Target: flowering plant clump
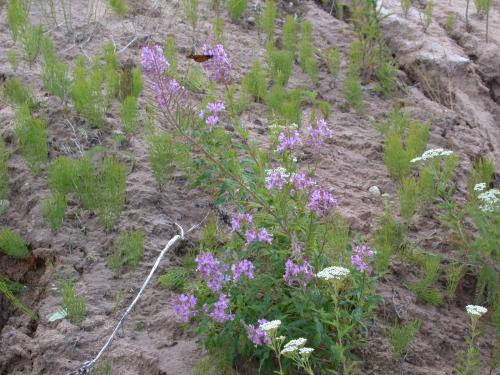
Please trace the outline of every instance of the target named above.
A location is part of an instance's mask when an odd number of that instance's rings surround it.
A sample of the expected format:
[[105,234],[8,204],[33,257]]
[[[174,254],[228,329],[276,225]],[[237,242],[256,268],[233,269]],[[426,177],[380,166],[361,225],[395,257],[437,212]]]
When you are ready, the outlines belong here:
[[359,245],[354,248],[353,253],[351,257],[351,261],[354,268],[361,272],[367,270],[368,266],[368,259],[374,257],[374,251],[367,245]]
[[475,316],[480,317],[485,314],[486,314],[488,310],[485,307],[477,305],[467,305],[466,308],[467,313],[472,316]]
[[445,150],[441,148],[436,148],[438,149],[431,149],[426,151],[419,157],[413,158],[410,163],[416,163],[420,161],[424,161],[438,157],[449,156],[453,154],[453,151],[449,150]]
[[500,190],[496,189],[491,189],[486,191],[479,194],[477,198],[481,202],[480,207],[479,207],[481,211],[486,212],[494,212],[497,207],[499,206],[500,202]]
[[[346,369],[353,366],[354,350],[359,347],[371,313],[378,301],[373,290],[373,279],[366,265],[373,255],[366,247],[354,251],[351,265],[349,246],[338,246],[331,243],[337,234],[339,200],[328,186],[322,186],[315,176],[314,167],[299,165],[294,155],[303,147],[319,147],[334,136],[325,119],[317,119],[304,130],[288,123],[273,130],[272,148],[263,150],[235,116],[234,100],[223,101],[212,89],[210,97],[200,109],[187,104],[194,103],[194,96],[185,95],[181,98],[171,95],[172,88],[162,82],[169,77],[168,63],[161,55],[162,50],[150,45],[143,53],[143,68],[150,80],[153,97],[173,99],[157,107],[161,126],[173,133],[172,149],[176,159],[188,172],[194,183],[214,196],[216,205],[226,203],[235,210],[231,218],[224,216],[227,228],[220,225],[207,225],[201,241],[201,250],[185,263],[194,265],[186,289],[193,293],[174,297],[176,314],[182,322],[194,321],[208,349],[226,348],[232,360],[259,358],[262,370],[271,373],[275,371],[282,375],[296,372],[295,368],[308,374],[324,373],[328,369]],[[206,47],[204,52],[214,56],[203,65],[210,80],[222,83],[220,90],[231,90],[227,86],[231,69],[229,58],[222,44],[212,49]],[[231,126],[218,126],[224,113],[232,114],[227,118]],[[286,337],[297,338],[285,344]],[[306,342],[314,343],[309,347],[304,347]]]

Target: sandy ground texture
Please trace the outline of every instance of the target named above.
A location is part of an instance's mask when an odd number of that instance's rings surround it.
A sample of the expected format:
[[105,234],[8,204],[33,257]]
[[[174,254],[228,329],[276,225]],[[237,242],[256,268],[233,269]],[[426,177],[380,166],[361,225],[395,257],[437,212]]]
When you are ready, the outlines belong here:
[[[204,217],[210,198],[191,188],[182,170],[177,171],[165,192],[158,191],[148,162],[144,138],[136,135],[118,149],[111,139],[121,127],[116,110],[106,115],[106,125],[99,131],[91,130],[73,109],[66,113],[60,103],[41,90],[40,67],[21,66],[14,73],[7,61],[7,52],[13,45],[3,8],[0,12],[0,75],[21,77],[44,103],[48,123],[51,160],[59,155],[78,156],[75,140],[86,149],[99,144],[113,149],[128,166],[126,206],[115,232],[104,233],[95,216],[81,210],[72,201],[62,230],[55,235],[42,223],[41,200],[49,194],[45,172],[34,178],[21,158],[15,142],[12,123],[14,108],[0,103],[0,132],[12,152],[9,162],[11,197],[10,208],[0,221],[18,230],[28,242],[32,253],[28,262],[10,260],[0,254],[0,266],[6,275],[27,285],[25,300],[39,313],[40,319],[35,323],[13,311],[5,300],[0,299],[0,374],[64,374],[94,356],[112,329],[123,310],[132,300],[159,252],[176,231],[174,221],[187,228]],[[443,1],[435,5],[435,20],[425,34],[421,29],[417,10],[413,7],[408,18],[403,18],[398,1],[387,0],[383,2],[384,11],[392,14],[384,21],[383,28],[387,41],[400,65],[399,77],[408,90],[395,99],[417,118],[431,124],[430,147],[444,147],[459,152],[458,187],[460,198],[465,194],[466,173],[479,155],[489,155],[500,166],[500,3],[494,2],[490,25],[490,43],[485,44],[483,22],[471,11],[472,32],[466,34],[463,19],[465,0]],[[331,46],[339,46],[344,55],[340,77],[335,82],[322,62],[319,83],[314,85],[296,64],[289,86],[313,89],[333,106],[332,120],[335,137],[323,150],[318,172],[322,184],[335,190],[341,201],[340,209],[356,232],[370,236],[384,207],[381,198],[368,193],[369,186],[376,185],[393,200],[398,186],[389,177],[384,163],[382,138],[373,125],[391,111],[394,104],[378,95],[371,83],[364,87],[367,117],[345,110],[342,88],[347,68],[345,56],[355,36],[350,25],[333,17],[315,1],[295,1],[278,2],[282,16],[295,13],[313,21],[315,46],[322,51]],[[390,273],[380,282],[379,291],[386,301],[375,316],[367,346],[360,355],[362,374],[450,375],[465,341],[467,319],[463,307],[472,301],[474,280],[465,279],[459,288],[459,297],[436,308],[419,303],[406,285],[418,279],[418,270],[393,260]],[[198,46],[210,40],[212,15],[202,0],[200,26],[194,37],[190,28],[183,20],[177,1],[132,1],[133,14],[124,20],[110,13],[98,2],[93,23],[86,25],[87,1],[73,0],[73,36],[67,33],[64,26],[48,28],[62,58],[72,62],[79,55],[93,56],[100,53],[103,42],[113,40],[123,62],[129,59],[137,63],[141,44],[148,39],[161,43],[169,33],[176,36],[180,57],[191,49],[194,38]],[[168,301],[170,295],[153,283],[134,310],[108,354],[116,374],[153,374],[188,375],[204,352],[195,337],[185,333],[173,317]],[[237,24],[225,16],[225,45],[234,66],[233,79],[238,82],[255,59],[264,56],[264,37],[255,29],[256,1],[249,1],[248,14]],[[146,236],[145,259],[136,270],[125,272],[118,277],[105,265],[121,230],[141,228]],[[406,320],[419,319],[423,322],[421,331],[405,361],[393,361],[386,333],[395,318],[394,297]],[[76,326],[65,320],[50,323],[47,319],[62,303],[56,286],[58,281],[70,277],[76,280],[76,289],[87,300],[88,314],[82,326]],[[428,251],[448,253],[454,249],[446,240],[446,231],[432,214],[428,217],[417,217],[409,236]],[[269,123],[264,106],[253,103],[241,119],[265,148]],[[486,360],[493,349],[491,335],[488,329],[480,347]],[[159,273],[178,262],[179,258],[173,253],[162,262]],[[33,21],[44,21],[39,1],[33,1]],[[446,32],[444,25],[449,13],[457,15],[454,29]],[[177,253],[194,246],[195,236],[176,248]],[[415,68],[421,66],[429,74],[430,80],[422,80]],[[310,163],[310,155],[304,154],[303,163]],[[181,59],[181,70],[191,63]],[[58,24],[63,22],[62,14],[58,14]]]

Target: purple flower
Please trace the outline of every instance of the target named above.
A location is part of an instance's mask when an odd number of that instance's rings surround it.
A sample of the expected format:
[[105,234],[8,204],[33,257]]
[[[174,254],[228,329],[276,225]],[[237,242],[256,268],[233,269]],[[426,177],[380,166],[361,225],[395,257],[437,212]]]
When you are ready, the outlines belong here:
[[141,50],[141,63],[144,71],[149,74],[157,78],[165,74],[170,65],[164,55],[162,47],[158,45],[145,45]]
[[303,192],[316,185],[316,181],[312,178],[308,177],[305,172],[300,172],[298,173],[293,174],[290,178],[290,182],[293,186],[290,192],[292,196],[297,194],[299,192]]
[[286,171],[286,169],[282,167],[279,167],[272,170],[266,170],[266,178],[265,180],[266,184],[266,188],[269,190],[275,189],[280,190],[284,187],[287,182],[289,175]]
[[265,331],[261,328],[260,327],[261,324],[269,322],[267,320],[263,319],[259,319],[258,321],[259,325],[257,327],[252,324],[246,326],[248,338],[256,345],[254,346],[259,346],[269,344],[271,341],[269,337]]
[[333,207],[338,205],[338,201],[333,197],[332,193],[328,191],[321,188],[316,188],[312,193],[307,206],[308,210],[315,211],[318,216],[323,216],[327,214]]
[[282,153],[286,151],[292,151],[298,147],[302,143],[301,139],[300,134],[296,129],[286,132],[281,132],[278,136],[278,140],[279,144],[276,150],[277,152]]
[[231,268],[233,275],[233,280],[235,284],[237,284],[242,276],[246,276],[249,280],[254,278],[254,267],[252,262],[248,260],[243,260],[233,264]]
[[224,274],[225,268],[218,259],[214,257],[212,253],[207,252],[199,255],[195,258],[197,265],[196,271],[200,273],[207,282],[208,287],[214,292],[220,290],[225,282],[229,280],[228,276]]
[[263,228],[258,231],[255,229],[250,229],[245,233],[246,245],[248,245],[257,240],[263,242],[270,244],[272,243],[272,235],[269,234],[265,228]]
[[217,113],[225,111],[225,105],[223,101],[221,101],[219,102],[209,103],[207,104],[207,108],[210,112],[215,113]]
[[187,93],[185,89],[174,79],[170,79],[170,80],[165,77],[159,77],[151,83],[151,88],[156,101],[160,107],[164,109],[168,108],[172,105],[177,103],[181,103],[185,100]]
[[212,58],[203,63],[203,67],[207,72],[209,79],[214,81],[223,82],[227,82],[229,79],[229,74],[232,68],[231,64],[227,55],[224,49],[223,45],[219,44],[214,47],[216,48],[210,49],[206,44],[203,48],[203,53],[207,55],[212,55]]
[[213,128],[214,127],[218,124],[220,120],[219,116],[215,115],[209,115],[206,120],[206,124],[209,128]]
[[175,314],[180,317],[183,322],[188,322],[190,319],[198,314],[198,312],[196,309],[197,300],[195,296],[191,294],[181,294],[173,297],[172,302]]
[[239,213],[237,215],[231,218],[231,231],[234,232],[240,229],[242,223],[247,223],[249,224],[253,222],[253,218],[251,214]]
[[311,124],[306,127],[306,131],[307,137],[306,142],[311,145],[315,147],[319,147],[323,145],[325,140],[333,138],[333,133],[329,127],[325,120],[320,118],[316,122],[316,127]]
[[295,281],[301,285],[301,286],[305,287],[310,280],[314,278],[315,274],[314,269],[305,259],[302,265],[296,264],[293,260],[289,258],[285,264],[285,271],[284,278],[286,283],[291,287]]
[[234,314],[227,313],[226,311],[229,307],[230,301],[224,293],[221,293],[217,302],[214,304],[212,312],[209,314],[213,320],[219,323],[223,323],[229,320],[234,320]]
[[359,245],[354,248],[351,258],[352,265],[359,271],[361,272],[365,271],[368,267],[368,258],[372,258],[375,252],[367,245]]
[[212,129],[220,122],[220,118],[219,114],[225,110],[224,102],[220,102],[208,103],[206,109],[201,111],[198,116],[200,120],[204,120],[208,128]]

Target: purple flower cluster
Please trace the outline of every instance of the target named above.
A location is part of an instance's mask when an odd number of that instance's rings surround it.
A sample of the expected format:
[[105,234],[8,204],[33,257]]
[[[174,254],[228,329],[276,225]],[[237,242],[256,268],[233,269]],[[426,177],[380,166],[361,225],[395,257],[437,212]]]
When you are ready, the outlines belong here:
[[264,319],[260,319],[258,320],[258,324],[259,325],[255,326],[252,324],[246,326],[248,338],[256,345],[254,346],[259,346],[269,344],[271,341],[269,337],[265,331],[261,328],[259,327],[263,324],[268,322],[268,321]]
[[308,284],[309,281],[313,279],[315,275],[314,269],[305,259],[301,265],[297,265],[293,260],[289,258],[285,264],[285,271],[284,278],[287,285],[292,286],[295,282],[304,287]]
[[299,131],[295,129],[285,132],[281,132],[278,136],[278,141],[279,143],[276,152],[283,153],[287,151],[292,151],[296,149],[302,142]]
[[229,74],[232,68],[231,64],[222,44],[217,44],[215,48],[211,48],[210,49],[208,45],[204,45],[203,50],[204,55],[211,55],[212,58],[203,63],[203,67],[207,72],[209,79],[214,81],[226,83],[229,79]]
[[289,175],[284,168],[280,167],[272,170],[266,170],[265,187],[269,190],[275,189],[280,190],[286,185]]
[[199,113],[199,118],[205,121],[206,125],[212,130],[220,121],[220,113],[225,111],[225,105],[223,101],[220,102],[208,103],[207,108]]
[[148,75],[158,78],[164,75],[170,65],[165,56],[164,55],[162,47],[158,45],[144,45],[141,50],[141,62],[143,69]]
[[325,120],[320,118],[316,122],[316,127],[311,124],[306,127],[307,138],[306,141],[310,146],[319,147],[323,145],[326,139],[331,139],[333,136],[333,132],[329,127]]
[[321,217],[327,214],[334,207],[338,205],[337,199],[333,197],[332,193],[319,187],[313,191],[311,195],[307,206],[308,210],[316,212],[317,215]]
[[354,248],[351,258],[352,265],[359,271],[362,272],[368,268],[368,263],[370,257],[371,259],[374,255],[374,251],[367,245],[359,245]]
[[237,284],[242,276],[246,276],[249,280],[254,278],[254,267],[252,262],[248,260],[241,260],[241,261],[234,263],[231,267],[231,268],[233,275],[233,281],[236,285]]
[[256,241],[264,242],[270,244],[272,243],[272,238],[273,238],[271,234],[269,234],[265,228],[261,228],[260,230],[252,229],[247,230],[246,234],[245,232],[246,245],[248,245],[253,242]]
[[180,317],[183,322],[188,322],[190,319],[198,314],[198,312],[196,308],[197,300],[195,296],[191,294],[183,294],[173,297],[172,303],[174,310],[175,314]]
[[290,183],[293,185],[291,191],[290,189],[290,194],[293,196],[297,194],[299,192],[303,192],[307,191],[312,187],[316,185],[316,181],[305,173],[304,172],[301,172],[293,174],[290,178]]
[[246,223],[251,224],[253,221],[253,217],[251,214],[245,213],[239,213],[235,215],[237,216],[232,217],[231,220],[231,231],[234,232],[240,229],[242,224],[242,223]]
[[[212,312],[209,313],[213,320],[219,323],[223,323],[230,320],[234,320],[234,314],[227,313],[226,311],[229,307],[230,301],[228,297],[223,293],[221,293],[217,302],[214,303]],[[207,310],[206,306],[204,310]]]
[[197,266],[196,271],[199,272],[206,281],[208,286],[211,291],[215,292],[221,289],[223,284],[227,281],[229,281],[229,276],[225,275],[225,271],[227,270],[227,266],[221,264],[219,260],[213,256],[213,254],[209,252],[205,252],[197,256],[195,259]]

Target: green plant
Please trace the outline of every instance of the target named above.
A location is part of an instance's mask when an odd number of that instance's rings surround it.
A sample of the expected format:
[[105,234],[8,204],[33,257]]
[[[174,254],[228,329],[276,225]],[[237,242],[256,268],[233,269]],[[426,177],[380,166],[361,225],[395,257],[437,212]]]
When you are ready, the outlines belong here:
[[267,40],[271,42],[274,38],[276,23],[277,10],[276,5],[274,0],[266,0],[264,7],[260,16],[259,22],[259,26],[263,32],[267,35]]
[[328,48],[325,52],[325,58],[328,69],[330,73],[336,79],[338,76],[340,68],[341,60],[341,53],[339,47],[334,47],[336,48]]
[[112,363],[109,359],[104,359],[103,361],[102,359],[96,369],[98,374],[99,375],[111,375],[113,374]]
[[401,2],[401,6],[404,17],[407,18],[409,10],[410,10],[411,6],[411,0],[400,0]]
[[305,73],[309,75],[313,82],[317,82],[319,70],[318,66],[317,61],[314,55],[315,51],[313,44],[312,27],[312,22],[306,20],[301,23],[301,29],[300,38],[298,46],[298,57],[299,63]]
[[164,54],[170,64],[169,70],[169,74],[173,77],[177,77],[178,73],[178,61],[176,45],[176,39],[174,35],[169,35],[166,39],[164,45]]
[[492,181],[496,170],[495,163],[491,160],[485,157],[481,157],[473,163],[473,167],[469,176],[467,184],[469,193],[472,193],[475,185],[483,182],[488,186]]
[[418,333],[421,327],[421,320],[413,320],[405,323],[395,324],[390,330],[390,340],[393,352],[396,358],[402,358],[406,356],[411,345]]
[[126,179],[127,169],[125,165],[121,163],[113,157],[108,157],[103,160],[102,170],[97,177],[98,195],[98,202],[97,211],[101,222],[106,229],[111,229],[119,217],[125,205],[125,199]]
[[186,86],[190,89],[195,92],[202,93],[206,91],[208,85],[208,81],[205,73],[203,69],[199,65],[195,65],[190,68],[186,74],[185,80],[184,82]]
[[60,285],[60,290],[63,300],[63,305],[69,319],[73,323],[77,324],[83,322],[85,319],[87,311],[86,306],[85,299],[82,297],[77,295],[72,282],[70,281],[63,281]]
[[445,270],[446,272],[446,294],[449,299],[454,298],[458,286],[460,281],[463,277],[465,273],[465,265],[458,263],[452,263],[447,266]]
[[298,26],[296,17],[289,15],[285,19],[282,30],[282,44],[284,49],[293,52],[294,54],[297,49],[297,30]]
[[56,232],[60,228],[63,223],[64,217],[66,211],[67,203],[67,198],[65,194],[59,193],[55,193],[52,197],[45,199],[42,203],[42,210],[44,219],[46,224],[50,227],[52,231]]
[[182,8],[184,15],[185,18],[187,22],[191,26],[193,33],[196,30],[199,18],[199,0],[182,0]]
[[43,80],[44,88],[50,93],[60,98],[63,103],[66,103],[70,91],[71,81],[69,75],[69,68],[67,64],[59,60],[55,59],[45,59],[45,63],[43,67],[42,80]]
[[267,89],[266,74],[262,68],[260,63],[257,59],[253,64],[251,70],[243,77],[242,86],[247,93],[249,93],[256,102],[262,102],[266,96]]
[[110,257],[109,262],[110,267],[117,273],[121,272],[125,264],[132,268],[137,267],[144,255],[144,233],[139,230],[125,231],[118,241],[115,248],[114,254]]
[[42,44],[43,33],[43,29],[41,25],[36,26],[26,26],[25,30],[21,36],[21,43],[23,47],[26,61],[28,61],[30,68],[35,61],[40,53]]
[[[293,53],[287,50],[275,50],[273,47],[268,53],[268,59],[271,72],[270,76],[273,77],[274,82],[276,82],[282,85],[286,86],[291,75],[294,62],[294,58]],[[253,84],[258,86],[262,82],[255,82],[254,80]]]
[[433,0],[428,0],[425,8],[423,18],[422,17],[422,13],[420,13],[421,22],[424,29],[424,32],[426,32],[432,22],[432,18],[434,6],[434,4]]
[[376,66],[375,75],[377,79],[377,85],[376,90],[383,94],[385,97],[389,97],[394,94],[397,87],[397,80],[396,76],[397,72],[397,66],[392,58],[382,59],[378,62]]
[[29,90],[25,87],[21,81],[15,78],[9,78],[4,84],[3,90],[3,94],[10,103],[19,106],[27,105],[31,111],[36,105],[36,102]]
[[18,309],[27,315],[33,320],[37,320],[38,318],[37,314],[31,309],[22,302],[16,295],[18,289],[16,283],[0,275],[0,293]]
[[128,12],[128,8],[127,3],[123,0],[109,0],[107,1],[112,10],[117,14],[121,16],[123,16]]
[[21,153],[27,164],[33,173],[37,174],[40,170],[42,164],[48,161],[48,148],[46,124],[44,120],[34,118],[31,113],[29,107],[26,105],[19,108],[15,117],[16,135],[18,139]]
[[15,41],[21,36],[25,29],[28,24],[28,11],[27,7],[29,3],[23,0],[9,0],[8,4],[7,13],[7,18],[9,26],[11,30],[12,36]]
[[346,78],[344,84],[343,90],[344,96],[347,101],[351,107],[355,109],[356,112],[360,114],[364,112],[364,105],[363,92],[359,75],[355,73],[349,73]]
[[169,133],[163,132],[165,133],[154,134],[150,135],[147,140],[149,161],[155,178],[161,191],[165,188],[174,166],[173,164],[175,153],[173,149],[172,139]]
[[60,156],[53,162],[48,171],[48,182],[49,186],[53,193],[58,193],[64,195],[68,194],[75,186],[76,180],[78,173],[78,160],[72,160],[65,157]]
[[221,17],[215,17],[213,25],[213,32],[214,42],[221,44],[224,42],[224,27],[225,27],[223,18]]
[[416,210],[417,206],[417,198],[418,187],[417,183],[415,179],[410,177],[402,180],[399,192],[400,212],[404,219],[409,222],[413,216]]
[[453,14],[449,14],[446,19],[445,29],[446,27],[446,29],[449,33],[452,32],[455,27],[456,22],[455,15]]
[[395,220],[388,208],[386,208],[385,212],[380,218],[379,223],[374,235],[374,243],[377,254],[375,258],[375,269],[378,274],[382,275],[386,273],[389,266],[390,256],[395,252],[402,248],[405,240],[405,231],[404,226]]
[[2,228],[0,231],[0,250],[7,255],[13,257],[19,258],[23,258],[27,256],[29,252],[28,248],[24,240],[15,232],[8,228]]
[[138,117],[137,98],[134,96],[128,96],[123,100],[121,107],[120,115],[123,125],[125,132],[129,134],[132,134],[136,132],[138,123]]
[[188,283],[189,279],[190,272],[183,267],[176,267],[167,271],[167,272],[160,276],[158,280],[160,285],[162,288],[169,289],[182,292],[185,288],[186,284]]
[[4,200],[8,200],[9,196],[9,179],[8,166],[7,162],[8,162],[9,155],[3,139],[0,135],[0,201]]
[[442,304],[442,298],[441,294],[437,288],[429,286],[425,280],[423,280],[413,285],[412,287],[417,296],[417,299],[422,302],[429,304],[436,307]]
[[19,58],[17,52],[12,48],[8,51],[7,55],[8,61],[14,71],[16,71],[19,65]]
[[242,17],[245,12],[247,8],[247,0],[227,0],[226,3],[227,8],[230,18],[234,21],[236,21]]

